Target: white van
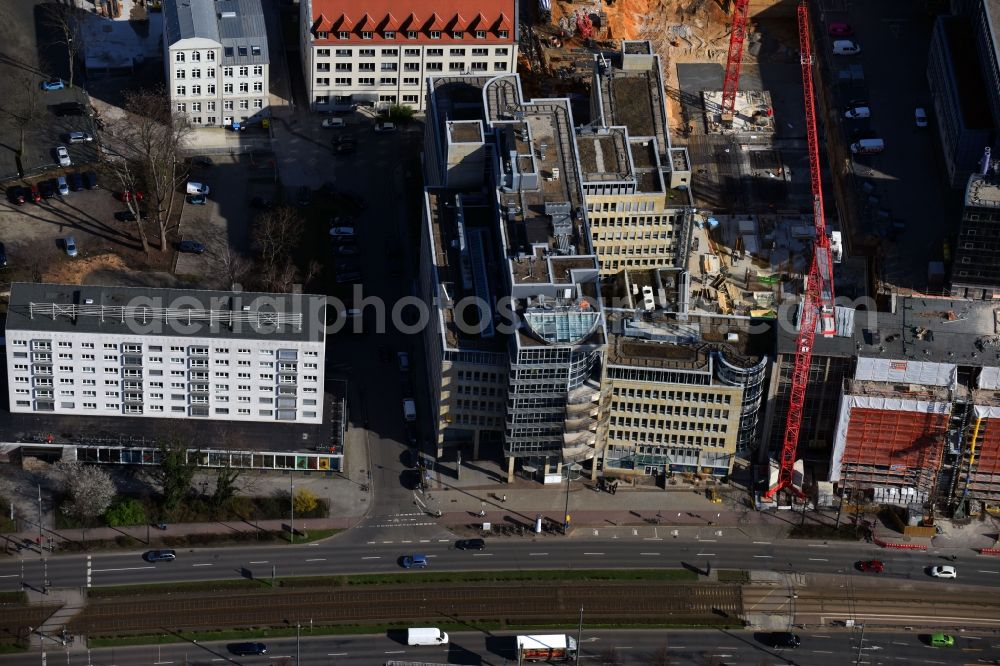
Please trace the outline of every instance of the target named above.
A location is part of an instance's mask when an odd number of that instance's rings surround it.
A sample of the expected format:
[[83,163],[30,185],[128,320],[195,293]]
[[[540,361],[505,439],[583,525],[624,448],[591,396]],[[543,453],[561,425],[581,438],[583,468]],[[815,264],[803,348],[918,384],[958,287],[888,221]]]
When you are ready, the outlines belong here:
[[416,421],[416,411],[415,400],[407,398],[403,400],[403,412],[405,421],[410,422]]
[[448,634],[437,628],[409,628],[407,631],[407,645],[412,646],[426,646],[443,645],[448,644],[449,640]]
[[209,186],[199,182],[189,181],[186,186],[186,193],[190,195],[202,194],[203,195],[207,195],[211,192]]
[[834,55],[855,55],[861,52],[861,47],[851,40],[835,40],[832,45]]
[[869,107],[859,106],[848,109],[844,114],[845,119],[855,119],[870,118],[870,111]]
[[884,151],[884,141],[881,139],[862,139],[850,145],[851,152],[855,154],[876,154]]

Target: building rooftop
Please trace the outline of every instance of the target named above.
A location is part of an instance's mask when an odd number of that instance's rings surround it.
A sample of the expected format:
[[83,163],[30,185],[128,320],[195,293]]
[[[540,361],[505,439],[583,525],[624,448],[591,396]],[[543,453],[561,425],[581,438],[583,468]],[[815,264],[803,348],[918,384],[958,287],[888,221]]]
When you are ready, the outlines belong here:
[[219,291],[25,283],[13,283],[6,324],[6,331],[29,331],[150,336],[201,337],[238,340],[245,339],[306,342],[320,342],[325,339],[326,299],[322,296],[298,294],[239,293]]
[[[853,311],[854,315],[849,324],[838,331],[838,335],[832,338],[816,337],[815,354],[822,356],[848,357],[853,356],[936,362],[970,366],[1000,366],[1000,308],[988,301],[910,297],[897,298],[895,312]],[[794,354],[797,329],[786,319],[779,319],[778,353]],[[793,316],[792,308],[785,308],[778,315],[785,318]]]
[[966,188],[964,203],[966,207],[991,208],[1000,208],[1000,179],[993,176],[987,176],[980,174],[972,174]]
[[753,347],[748,322],[729,318],[712,318],[698,317],[683,319],[657,314],[636,318],[634,314],[609,314],[608,364],[663,369],[679,369],[695,371],[708,371],[712,352],[720,352],[730,364],[748,369],[759,363],[762,357]]
[[170,45],[181,41],[202,39],[222,44],[225,50],[220,64],[231,65],[268,64],[268,44],[265,20],[260,0],[171,0],[163,4],[165,40]]
[[632,176],[629,160],[628,149],[624,128],[616,127],[593,133],[578,133],[576,139],[584,183],[624,181]]
[[164,25],[164,37],[168,45],[186,39],[204,39],[216,42],[220,41],[219,31],[214,0],[169,0],[163,3]]
[[610,60],[597,56],[597,81],[599,85],[601,125],[610,126],[625,125],[631,137],[656,137],[659,153],[666,154],[670,148],[667,120],[663,96],[663,85],[659,57],[653,54],[650,43],[624,41],[620,52],[613,54]]
[[[369,0],[361,4],[343,0],[311,0],[312,13],[310,31],[316,42],[333,44],[356,43],[394,43],[398,44],[427,43],[473,46],[477,44],[517,42],[517,9],[514,0],[485,0],[472,4],[458,0],[439,0],[433,3],[415,2],[411,0]],[[406,38],[409,32],[417,32],[417,38],[413,40]],[[348,34],[347,40],[338,38],[341,32]],[[476,33],[484,33],[482,38],[475,38]],[[432,41],[431,33],[437,33]],[[507,36],[501,37],[503,30]]]

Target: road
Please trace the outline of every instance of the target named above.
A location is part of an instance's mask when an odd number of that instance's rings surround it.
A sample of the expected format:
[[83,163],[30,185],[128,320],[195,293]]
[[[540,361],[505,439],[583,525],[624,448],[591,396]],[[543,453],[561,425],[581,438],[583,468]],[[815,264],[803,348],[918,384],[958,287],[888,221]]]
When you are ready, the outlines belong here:
[[[1000,640],[995,636],[960,636],[953,648],[930,648],[919,634],[863,633],[859,630],[821,633],[799,632],[803,644],[796,650],[774,650],[760,643],[753,632],[721,630],[701,631],[583,631],[580,663],[595,666],[610,664],[654,666],[660,664],[709,666],[801,664],[811,666],[840,666],[857,663],[873,666],[893,664],[984,664],[1000,650]],[[512,633],[492,634],[486,631],[452,633],[449,647],[409,647],[402,636],[392,635],[310,637],[304,627],[298,662],[307,666],[318,664],[339,666],[384,664],[389,661],[478,666],[515,664]],[[67,666],[149,666],[232,664],[293,664],[296,656],[295,637],[268,640],[269,655],[256,657],[234,657],[227,652],[226,643],[185,643],[72,652],[66,658]],[[37,653],[4,658],[12,666],[35,666],[39,658]],[[52,664],[63,664],[63,648],[54,645],[46,655]],[[575,636],[575,628],[567,627],[565,631]]]
[[[460,571],[495,570],[638,568],[679,568],[685,563],[703,569],[710,563],[713,568],[754,569],[803,573],[845,574],[866,581],[874,581],[877,575],[854,572],[853,563],[861,559],[880,558],[888,570],[877,579],[931,581],[924,570],[928,565],[944,563],[941,555],[911,551],[881,550],[865,544],[830,544],[794,541],[758,542],[730,539],[677,540],[670,537],[641,536],[656,533],[651,530],[617,538],[579,536],[491,539],[485,552],[457,551],[451,538],[411,538],[408,531],[397,531],[397,539],[360,540],[365,534],[374,535],[388,530],[358,530],[319,544],[180,550],[176,562],[146,563],[139,552],[56,556],[43,561],[36,552],[0,564],[0,590],[19,589],[22,572],[27,585],[41,588],[46,568],[50,587],[75,587],[85,585],[89,561],[93,586],[238,578],[243,570],[250,570],[256,578],[292,576],[400,572],[399,558],[408,552],[428,555],[431,569]],[[956,582],[968,585],[1000,587],[1000,560],[971,554],[959,556],[954,563],[960,575]],[[949,581],[933,581],[944,589],[954,585]]]

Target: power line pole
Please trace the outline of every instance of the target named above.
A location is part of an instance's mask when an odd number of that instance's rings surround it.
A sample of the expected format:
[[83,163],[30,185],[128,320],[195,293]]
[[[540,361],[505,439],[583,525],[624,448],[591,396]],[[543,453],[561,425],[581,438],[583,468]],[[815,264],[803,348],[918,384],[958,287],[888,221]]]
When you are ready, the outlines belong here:
[[300,634],[301,624],[297,621],[296,630],[296,666],[300,666]]
[[290,472],[290,542],[294,544],[295,533],[294,524],[294,479]]
[[584,608],[581,604],[580,610],[577,640],[575,660],[575,665],[579,666],[581,647],[582,634],[583,618]]

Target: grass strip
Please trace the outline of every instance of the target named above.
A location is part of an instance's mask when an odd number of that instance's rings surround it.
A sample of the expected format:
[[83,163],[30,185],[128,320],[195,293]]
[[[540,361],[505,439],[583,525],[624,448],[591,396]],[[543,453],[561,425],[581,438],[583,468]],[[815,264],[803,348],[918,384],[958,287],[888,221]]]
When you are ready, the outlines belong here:
[[735,583],[744,584],[750,582],[750,573],[746,570],[717,570],[717,580],[721,583]]
[[[697,573],[684,569],[647,569],[609,570],[555,570],[456,572],[419,572],[311,577],[293,577],[276,579],[276,588],[365,586],[374,585],[401,585],[517,582],[605,581],[635,581],[690,582],[699,580]],[[270,577],[262,576],[256,580],[242,579],[102,587],[94,588],[88,592],[89,598],[109,598],[113,597],[230,591],[236,590],[259,591],[270,588]]]

